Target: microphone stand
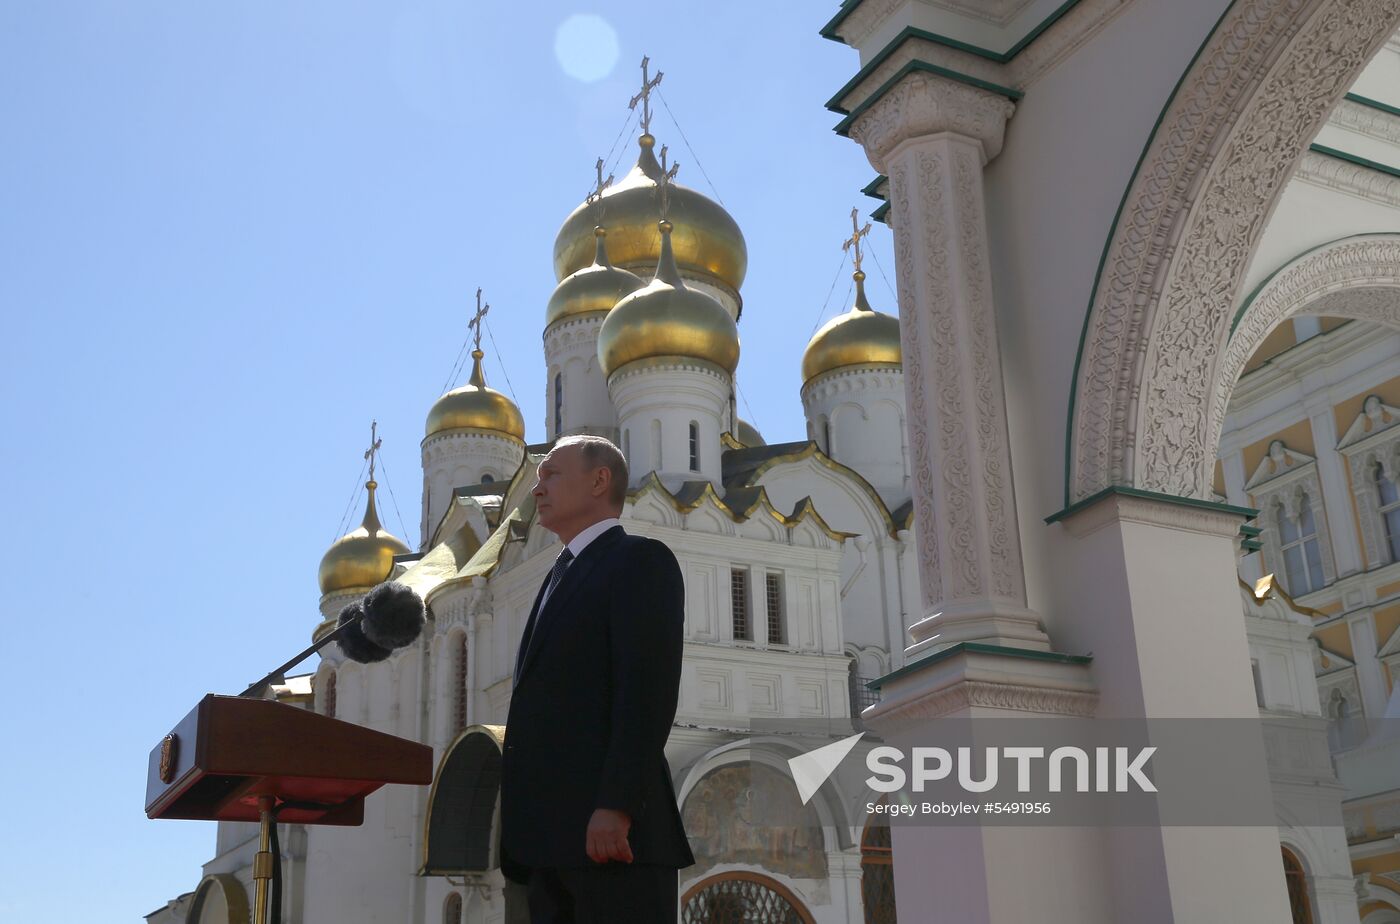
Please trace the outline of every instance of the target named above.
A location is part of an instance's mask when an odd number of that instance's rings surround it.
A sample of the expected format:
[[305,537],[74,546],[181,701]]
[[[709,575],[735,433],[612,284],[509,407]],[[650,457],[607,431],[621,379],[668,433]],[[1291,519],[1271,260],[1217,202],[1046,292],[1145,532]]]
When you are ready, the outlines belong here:
[[363,617],[356,618],[340,626],[287,661],[244,690],[239,696],[243,698],[261,698],[269,685],[283,681],[285,673],[333,641],[338,641],[347,630],[358,623]]

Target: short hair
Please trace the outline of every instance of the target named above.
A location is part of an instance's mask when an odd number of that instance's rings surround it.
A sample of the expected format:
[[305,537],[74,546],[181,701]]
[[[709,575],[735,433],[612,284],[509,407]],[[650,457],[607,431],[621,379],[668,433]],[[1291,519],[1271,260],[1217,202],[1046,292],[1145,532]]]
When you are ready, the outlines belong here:
[[611,475],[608,499],[616,508],[622,508],[625,502],[629,478],[629,473],[626,460],[620,449],[611,441],[601,436],[582,434],[563,437],[554,444],[554,449],[567,446],[578,446],[585,467],[589,469],[607,468]]

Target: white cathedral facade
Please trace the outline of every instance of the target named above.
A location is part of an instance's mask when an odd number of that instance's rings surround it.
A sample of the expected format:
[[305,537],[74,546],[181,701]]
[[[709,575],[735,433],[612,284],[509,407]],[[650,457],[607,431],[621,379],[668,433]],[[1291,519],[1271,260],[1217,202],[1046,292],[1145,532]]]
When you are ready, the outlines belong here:
[[[679,709],[666,753],[697,864],[679,872],[682,922],[1258,922],[1400,924],[1400,357],[1400,0],[1055,0],[846,0],[822,33],[859,51],[859,71],[829,104],[880,174],[868,185],[896,239],[899,317],[870,309],[858,267],[855,304],[812,337],[800,371],[808,441],[770,446],[734,412],[746,250],[741,230],[715,201],[676,185],[660,229],[654,139],[643,133],[634,170],[568,216],[554,242],[558,286],[543,315],[547,417],[534,443],[514,402],[486,385],[477,349],[470,381],[431,406],[422,443],[422,515],[416,551],[381,528],[371,480],[363,523],[322,558],[319,638],[344,606],[389,577],[413,585],[430,604],[425,637],[379,664],[356,665],[329,648],[314,675],[289,679],[274,695],[305,708],[431,745],[440,763],[433,788],[387,787],[369,798],[362,828],[283,826],[283,921],[453,923],[522,921],[523,897],[502,878],[493,840],[492,760],[507,713],[515,652],[532,600],[558,549],[533,516],[534,467],[555,438],[586,432],[618,441],[633,471],[623,525],[672,547],[686,577],[686,643]],[[821,719],[836,736],[860,727],[895,736],[940,717],[1022,716],[1263,717],[1264,760],[1218,771],[1272,790],[1277,828],[879,828],[820,797],[802,806],[782,765],[751,761],[747,733],[755,718]],[[188,892],[147,917],[154,924],[247,922],[255,826],[220,823],[214,854]],[[788,831],[745,824],[745,806],[758,798],[788,814]],[[1285,719],[1319,717],[1319,734],[1299,737]]]

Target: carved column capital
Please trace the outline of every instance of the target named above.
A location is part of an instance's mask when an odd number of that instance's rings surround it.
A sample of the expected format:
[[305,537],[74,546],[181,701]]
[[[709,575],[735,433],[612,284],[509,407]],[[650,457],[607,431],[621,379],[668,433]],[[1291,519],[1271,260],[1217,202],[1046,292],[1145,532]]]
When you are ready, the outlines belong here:
[[1005,126],[1015,107],[1013,102],[998,94],[959,81],[917,70],[907,75],[888,91],[852,124],[848,135],[863,146],[872,166],[881,173],[888,174],[887,158],[902,142],[919,137],[950,133],[974,140],[981,145],[983,165],[995,157],[1002,148]]

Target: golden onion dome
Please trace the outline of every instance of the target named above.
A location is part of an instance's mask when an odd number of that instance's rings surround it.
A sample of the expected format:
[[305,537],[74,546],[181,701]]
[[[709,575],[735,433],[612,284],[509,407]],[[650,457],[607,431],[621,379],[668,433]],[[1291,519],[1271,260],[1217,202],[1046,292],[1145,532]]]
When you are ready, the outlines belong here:
[[753,425],[741,419],[736,419],[736,431],[733,435],[737,441],[746,447],[753,448],[767,445],[765,440]]
[[323,594],[373,587],[387,579],[392,569],[394,556],[411,551],[403,542],[383,529],[378,519],[375,501],[376,482],[372,479],[366,483],[368,494],[367,506],[362,524],[356,529],[337,540],[324,555],[319,566],[319,585]]
[[[639,138],[640,154],[636,165],[621,181],[603,190],[600,199],[584,202],[567,217],[556,237],[553,261],[559,281],[587,266],[595,248],[591,232],[595,224],[595,207],[601,207],[609,232],[609,250],[614,264],[631,269],[649,269],[658,263],[662,237],[657,229],[657,181],[662,171],[653,152],[655,138],[648,133]],[[674,221],[674,254],[679,269],[738,293],[744,279],[747,265],[747,247],[738,225],[722,206],[694,190],[671,182],[669,217]]]
[[634,273],[610,265],[605,244],[607,232],[601,227],[595,227],[594,232],[596,247],[593,263],[569,275],[557,286],[549,301],[546,312],[546,327],[564,319],[610,311],[623,297],[643,287],[646,283]]
[[858,269],[854,274],[856,289],[855,303],[851,310],[829,321],[813,336],[805,350],[802,362],[803,384],[824,373],[848,366],[873,366],[900,367],[902,363],[899,322],[896,317],[874,311],[867,301],[863,285],[865,274]]
[[426,423],[426,435],[431,436],[442,431],[465,428],[491,431],[523,442],[525,430],[523,417],[518,407],[510,398],[486,386],[481,363],[484,353],[476,348],[471,355],[475,361],[468,385],[447,392],[435,402],[429,412]]
[[609,375],[628,363],[648,358],[685,357],[707,361],[731,374],[738,367],[739,341],[735,321],[716,299],[694,288],[687,287],[679,275],[671,245],[671,222],[664,220],[659,223],[661,242],[656,277],[645,287],[623,298],[606,317],[599,332],[598,356],[605,375]]

